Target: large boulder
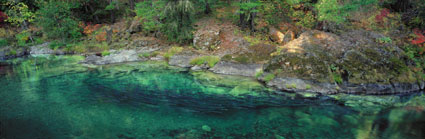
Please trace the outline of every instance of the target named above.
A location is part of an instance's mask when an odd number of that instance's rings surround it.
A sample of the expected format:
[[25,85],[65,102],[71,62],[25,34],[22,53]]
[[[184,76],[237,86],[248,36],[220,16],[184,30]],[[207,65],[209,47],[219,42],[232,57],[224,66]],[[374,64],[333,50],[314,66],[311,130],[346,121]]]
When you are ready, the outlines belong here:
[[[335,93],[339,92],[352,93],[385,94],[408,92],[420,90],[422,79],[406,65],[408,61],[402,50],[390,43],[383,44],[375,41],[386,36],[372,32],[358,30],[349,32],[339,35],[318,31],[308,31],[301,34],[299,38],[290,42],[282,47],[280,53],[272,58],[265,66],[265,72],[275,74],[276,78],[273,79],[267,84],[288,91],[308,91],[324,93]],[[299,84],[299,82],[293,82],[292,78],[298,79],[309,85],[291,85],[294,84]],[[316,89],[321,86],[326,86],[326,88]]]

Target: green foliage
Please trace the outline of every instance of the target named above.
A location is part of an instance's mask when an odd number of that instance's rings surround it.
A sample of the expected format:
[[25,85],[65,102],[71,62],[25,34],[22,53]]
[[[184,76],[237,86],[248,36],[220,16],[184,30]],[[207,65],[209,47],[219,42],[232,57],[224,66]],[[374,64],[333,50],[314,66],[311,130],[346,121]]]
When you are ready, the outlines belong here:
[[23,31],[15,35],[15,37],[17,41],[17,45],[20,46],[27,46],[28,42],[30,38],[30,34],[31,35],[28,31]]
[[376,40],[378,43],[382,43],[391,44],[392,43],[392,39],[389,37],[381,37],[383,38],[379,38]]
[[57,41],[53,41],[49,44],[49,48],[55,50],[63,46],[66,46],[66,44],[62,42]]
[[218,63],[220,60],[220,58],[216,56],[204,56],[202,57],[198,57],[191,60],[190,63],[192,65],[201,65],[205,63],[208,64],[209,67],[214,67],[216,63]]
[[37,12],[36,25],[43,27],[43,32],[47,34],[47,37],[54,39],[73,40],[78,39],[81,35],[81,28],[79,28],[79,24],[78,20],[74,17],[72,15],[71,9],[77,7],[78,5],[74,3],[59,1],[42,1],[40,7],[40,8]]
[[264,74],[264,71],[262,70],[258,71],[257,71],[255,75],[256,78],[258,78]]
[[356,10],[357,10],[361,7],[367,6],[368,5],[377,4],[378,0],[356,0],[345,3],[342,3],[346,1],[332,0],[319,0],[317,4],[316,3],[315,8],[318,14],[318,17],[317,17],[319,21],[329,21],[337,23],[341,23],[346,21],[346,17],[351,14],[349,13]]
[[183,48],[184,47],[177,47],[175,46],[171,48],[164,54],[164,58],[168,59],[174,55],[178,53],[182,52]]
[[286,84],[286,88],[291,89],[296,89],[296,87],[297,87],[295,83],[291,83],[293,84]]
[[421,54],[422,50],[422,48],[420,48],[416,45],[407,45],[401,48],[405,49],[404,50],[407,57],[415,63],[416,67],[421,68],[425,68],[425,57]]
[[105,51],[102,51],[101,55],[103,56],[107,56],[111,54],[108,50],[103,50]]
[[[262,5],[263,4],[259,1],[253,0],[241,0],[245,2],[241,2],[236,5],[239,6],[240,9],[239,9],[238,13],[240,13],[248,15],[252,13],[256,13],[260,11],[256,8]],[[248,20],[249,20],[249,16],[248,18],[245,19]]]
[[311,89],[311,85],[307,84],[306,87],[306,89]]
[[335,83],[339,84],[342,83],[343,80],[341,75],[337,73],[332,72],[332,76]]
[[17,51],[13,49],[9,51],[9,55],[17,55]]
[[274,79],[275,77],[275,75],[273,74],[268,74],[264,77],[264,81],[268,82]]
[[2,38],[0,38],[0,47],[3,47],[8,45],[8,41],[6,39]]
[[137,3],[136,5],[136,9],[135,9],[137,17],[140,18],[143,26],[143,29],[148,32],[154,31],[158,31],[163,27],[163,23],[160,20],[164,18],[164,14],[162,11],[164,8],[167,2],[159,0],[161,1],[154,0],[156,1],[149,0],[145,0],[144,2]]
[[9,10],[7,12],[8,18],[5,20],[13,25],[20,26],[25,26],[25,29],[28,23],[33,22],[35,16],[33,12],[31,12],[26,4],[22,2],[9,1],[5,4],[9,6]]
[[300,26],[306,28],[313,28],[316,24],[317,22],[313,14],[311,13],[313,12],[309,12],[305,13],[304,11],[294,11],[292,15],[292,17],[298,18],[299,19],[296,23],[297,26]]

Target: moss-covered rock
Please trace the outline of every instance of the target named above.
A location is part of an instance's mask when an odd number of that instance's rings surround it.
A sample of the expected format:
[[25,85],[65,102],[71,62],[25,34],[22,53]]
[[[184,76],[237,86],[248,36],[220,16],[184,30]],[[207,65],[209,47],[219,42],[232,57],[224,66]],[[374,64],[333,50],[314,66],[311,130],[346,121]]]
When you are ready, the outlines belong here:
[[[265,65],[264,71],[270,73],[276,74],[276,78],[268,85],[275,86],[280,89],[292,91],[297,90],[305,90],[306,86],[285,88],[288,78],[296,78],[312,84],[309,90],[314,92],[327,93],[335,93],[339,92],[352,93],[386,94],[416,91],[422,89],[421,85],[422,79],[405,63],[409,63],[408,59],[402,50],[396,46],[389,43],[382,44],[376,42],[377,38],[382,38],[383,35],[372,32],[359,30],[347,32],[341,35],[317,31],[307,31],[300,35],[300,37],[279,48],[281,50],[279,54],[273,56],[269,62]],[[321,91],[314,89],[317,84],[328,86],[333,86],[327,90],[322,87]]]

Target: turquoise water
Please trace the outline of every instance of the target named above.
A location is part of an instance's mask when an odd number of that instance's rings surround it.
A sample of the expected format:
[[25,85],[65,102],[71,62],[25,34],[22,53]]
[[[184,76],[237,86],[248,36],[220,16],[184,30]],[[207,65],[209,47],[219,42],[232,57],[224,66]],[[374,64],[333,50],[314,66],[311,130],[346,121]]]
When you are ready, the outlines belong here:
[[257,138],[261,139],[304,138],[339,138],[343,139],[356,138],[425,138],[425,95],[421,92],[400,96],[365,96],[345,95],[321,96],[305,93],[291,93],[277,92],[264,86],[253,79],[243,77],[218,75],[207,72],[192,72],[182,69],[168,66],[161,62],[130,63],[104,66],[92,66],[77,64],[84,57],[74,56],[41,56],[0,62],[0,138],[144,138],[179,138],[183,139],[200,138]]

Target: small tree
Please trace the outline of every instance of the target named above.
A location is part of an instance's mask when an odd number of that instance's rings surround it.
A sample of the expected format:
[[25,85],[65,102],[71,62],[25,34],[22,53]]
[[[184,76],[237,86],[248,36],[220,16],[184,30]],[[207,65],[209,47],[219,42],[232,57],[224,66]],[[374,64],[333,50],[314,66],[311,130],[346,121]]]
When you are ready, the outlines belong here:
[[43,27],[43,32],[46,33],[49,38],[56,39],[60,39],[64,41],[68,40],[72,40],[81,37],[81,28],[78,27],[79,23],[77,19],[72,16],[71,9],[77,7],[78,5],[72,3],[60,1],[47,1],[41,2],[40,8],[37,12],[36,24]]
[[34,17],[35,17],[34,13],[29,10],[27,5],[21,2],[17,3],[13,1],[10,1],[5,4],[9,6],[9,10],[6,12],[8,16],[9,17],[5,20],[13,25],[19,26],[23,28],[24,30],[28,28],[28,25],[29,23],[34,21]]
[[192,31],[193,15],[195,11],[193,7],[193,3],[189,0],[168,0],[167,4],[164,9],[165,22],[164,27],[162,30],[167,36],[168,40],[177,42],[182,43],[190,42],[193,37]]
[[135,9],[137,17],[140,18],[143,25],[143,29],[148,32],[153,32],[158,31],[163,27],[163,23],[161,21],[164,17],[162,10],[164,9],[166,3],[165,2],[161,0],[159,1],[146,0],[143,2],[137,3],[136,5],[136,9]]

